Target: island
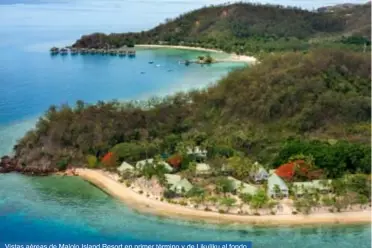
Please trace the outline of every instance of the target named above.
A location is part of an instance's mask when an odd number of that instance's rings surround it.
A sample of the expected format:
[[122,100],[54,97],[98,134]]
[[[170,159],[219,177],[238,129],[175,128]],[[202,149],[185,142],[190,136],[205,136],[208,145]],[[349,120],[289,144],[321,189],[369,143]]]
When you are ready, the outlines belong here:
[[312,11],[300,9],[296,7],[287,7],[275,5],[243,3],[212,5],[183,14],[176,18],[169,18],[163,23],[148,31],[124,33],[114,33],[110,34],[98,33],[83,36],[72,45],[72,47],[91,49],[113,48],[117,49],[127,45],[144,45],[190,47],[221,50],[228,53],[251,56],[260,58],[266,54],[293,51],[306,51],[314,48],[329,47],[364,52],[370,51],[371,24],[370,20],[371,12],[371,4],[369,3],[352,5],[348,8],[336,7]]
[[[71,46],[76,51],[90,51],[104,48],[115,49],[129,44],[193,46],[199,49],[217,49],[247,56],[259,54],[252,46],[255,41],[261,54],[259,63],[233,71],[217,82],[204,89],[178,93],[162,98],[154,97],[144,101],[113,101],[90,104],[78,100],[75,105],[51,106],[38,122],[14,147],[14,154],[3,156],[0,163],[0,172],[18,172],[31,175],[42,175],[81,176],[136,209],[160,215],[212,222],[225,222],[273,225],[285,224],[352,223],[371,223],[371,100],[371,77],[370,44],[366,37],[366,29],[344,24],[344,10],[310,12],[293,8],[238,3],[205,8],[188,13],[146,32],[108,35],[98,33],[83,37]],[[370,11],[370,5],[358,5],[348,10],[363,13]],[[203,56],[196,61],[205,64],[213,62],[213,57]],[[276,13],[277,22],[270,21],[272,10]],[[331,40],[320,37],[320,33],[332,35]],[[268,19],[267,24],[261,26],[255,21]],[[52,53],[59,53],[63,49],[53,48]],[[238,23],[250,24],[248,29]],[[189,36],[199,40],[186,41]]]

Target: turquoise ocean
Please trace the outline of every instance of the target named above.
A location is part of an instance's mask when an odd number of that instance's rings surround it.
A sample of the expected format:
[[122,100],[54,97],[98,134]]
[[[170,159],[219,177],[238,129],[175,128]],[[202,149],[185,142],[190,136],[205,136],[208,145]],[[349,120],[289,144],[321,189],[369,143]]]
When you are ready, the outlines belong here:
[[[161,22],[167,17],[174,17],[184,12],[213,2],[206,0],[196,1],[168,0],[150,1],[125,0],[1,0],[0,8],[0,155],[9,153],[15,143],[25,132],[33,127],[38,118],[52,104],[74,103],[78,99],[93,103],[99,100],[130,100],[145,99],[152,96],[162,96],[176,92],[203,87],[215,82],[232,70],[245,65],[238,63],[222,63],[209,66],[192,65],[188,67],[178,64],[179,60],[194,58],[203,52],[167,49],[149,50],[140,50],[134,58],[93,55],[77,56],[50,56],[48,49],[53,46],[62,46],[69,45],[77,38],[84,34],[97,31],[110,32],[138,31],[147,29]],[[328,248],[341,247],[371,247],[371,229],[370,225],[338,226],[286,227],[270,228],[247,226],[220,226],[167,219],[137,213],[90,184],[78,178],[52,177],[27,177],[16,174],[0,175],[0,243],[9,242],[69,242],[146,241],[152,240],[161,241],[253,241],[253,247],[324,247]]]

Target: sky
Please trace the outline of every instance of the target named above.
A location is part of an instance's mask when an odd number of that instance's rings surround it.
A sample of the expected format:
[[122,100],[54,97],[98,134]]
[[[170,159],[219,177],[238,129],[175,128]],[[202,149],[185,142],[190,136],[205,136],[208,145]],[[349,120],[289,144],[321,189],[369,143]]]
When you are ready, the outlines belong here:
[[[57,31],[69,33],[72,29],[77,31],[78,35],[95,31],[110,32],[123,32],[145,30],[153,27],[162,22],[167,18],[174,18],[185,12],[199,8],[208,5],[225,3],[229,0],[0,0],[0,33],[5,32],[1,37],[7,37],[9,33],[19,32],[27,31],[44,30],[46,34],[50,37],[50,31]],[[305,8],[310,10],[325,6],[348,2],[355,3],[364,3],[368,0],[260,0],[246,1],[244,2],[256,2],[295,6]],[[239,2],[234,0],[230,0],[230,2]]]

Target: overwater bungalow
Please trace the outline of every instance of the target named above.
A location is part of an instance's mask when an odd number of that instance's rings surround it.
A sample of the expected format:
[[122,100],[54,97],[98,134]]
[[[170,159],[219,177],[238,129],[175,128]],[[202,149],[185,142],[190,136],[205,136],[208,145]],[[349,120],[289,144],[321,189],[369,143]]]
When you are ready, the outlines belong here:
[[109,51],[109,54],[112,56],[116,56],[118,53],[116,50],[112,49]]
[[126,56],[126,51],[122,50],[119,51],[119,56],[122,57]]
[[88,50],[86,48],[82,48],[81,50],[80,48],[80,54],[85,55],[83,54],[87,54]]
[[93,48],[89,50],[89,53],[92,55],[96,54],[97,52],[95,48]]
[[59,52],[59,48],[55,47],[52,47],[50,50],[51,54],[58,54]]
[[128,48],[127,53],[130,57],[134,57],[136,54],[136,52],[134,48]]
[[71,48],[70,51],[71,55],[77,55],[78,53],[78,49],[74,48]]
[[67,55],[68,53],[68,49],[67,48],[64,48],[60,49],[60,54],[63,55]]

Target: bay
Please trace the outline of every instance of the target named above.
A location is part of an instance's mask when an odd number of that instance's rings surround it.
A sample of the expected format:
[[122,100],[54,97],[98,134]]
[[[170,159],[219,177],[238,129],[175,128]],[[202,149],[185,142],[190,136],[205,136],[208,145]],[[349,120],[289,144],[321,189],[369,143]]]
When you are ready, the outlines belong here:
[[[26,131],[33,127],[39,116],[52,104],[73,103],[79,99],[92,103],[101,100],[120,99],[118,100],[145,99],[154,95],[162,96],[178,91],[203,87],[215,82],[229,71],[245,65],[234,63],[224,63],[208,66],[192,65],[188,67],[178,64],[179,60],[197,57],[201,52],[163,49],[139,51],[134,59],[105,56],[92,55],[80,56],[50,56],[48,49],[52,46],[62,46],[71,44],[74,40],[84,34],[98,31],[111,32],[137,31],[152,27],[168,18],[210,3],[206,0],[196,1],[162,1],[156,5],[154,1],[84,0],[7,0],[0,2],[0,155],[9,153],[16,142]],[[371,229],[370,225],[344,226],[286,227],[270,228],[247,226],[220,226],[198,223],[192,223],[140,214],[104,193],[95,187],[79,178],[63,177],[27,177],[16,174],[0,175],[0,242],[59,242],[63,241],[76,242],[98,242],[140,240],[201,241],[252,240],[255,247],[324,247],[328,248],[343,247],[370,247],[371,242],[370,235]]]

